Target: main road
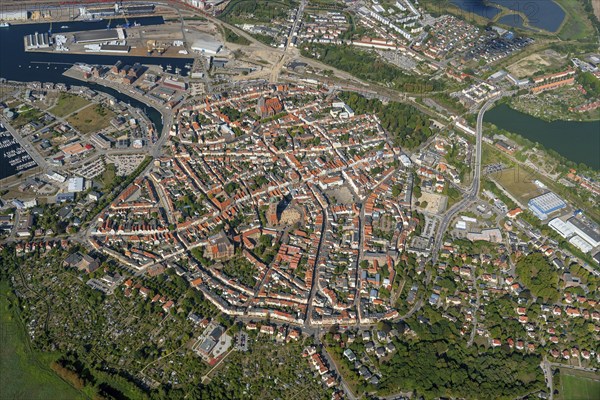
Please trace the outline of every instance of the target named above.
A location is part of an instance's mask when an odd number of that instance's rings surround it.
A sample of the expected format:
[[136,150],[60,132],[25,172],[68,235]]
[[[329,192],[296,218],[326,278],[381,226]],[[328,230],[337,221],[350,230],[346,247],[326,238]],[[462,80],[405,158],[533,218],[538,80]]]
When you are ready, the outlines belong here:
[[476,132],[476,143],[475,162],[473,168],[473,180],[470,188],[465,194],[462,200],[457,203],[446,212],[443,216],[436,234],[432,250],[432,264],[436,263],[442,243],[443,237],[451,221],[455,215],[469,205],[472,201],[476,199],[478,195],[480,186],[482,151],[483,129],[483,119],[485,114],[502,95],[490,99],[483,105],[478,114]]

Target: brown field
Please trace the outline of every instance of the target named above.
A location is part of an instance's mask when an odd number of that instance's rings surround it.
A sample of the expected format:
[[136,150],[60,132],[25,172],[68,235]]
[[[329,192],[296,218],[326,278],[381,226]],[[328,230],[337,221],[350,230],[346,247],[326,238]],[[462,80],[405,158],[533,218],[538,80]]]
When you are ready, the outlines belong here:
[[600,0],[592,0],[592,4],[594,12],[594,14],[599,21],[600,21]]

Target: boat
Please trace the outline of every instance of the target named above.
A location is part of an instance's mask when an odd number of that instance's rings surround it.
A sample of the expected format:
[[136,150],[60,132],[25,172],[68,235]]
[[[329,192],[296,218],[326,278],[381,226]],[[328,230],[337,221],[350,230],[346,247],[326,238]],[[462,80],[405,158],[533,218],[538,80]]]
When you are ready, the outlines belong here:
[[59,28],[63,29],[67,29],[70,27],[68,25],[64,25]]
[[0,28],[6,28],[10,27],[10,24],[7,22],[0,22]]
[[84,19],[83,22],[100,22],[103,20],[100,18],[91,18],[87,19]]

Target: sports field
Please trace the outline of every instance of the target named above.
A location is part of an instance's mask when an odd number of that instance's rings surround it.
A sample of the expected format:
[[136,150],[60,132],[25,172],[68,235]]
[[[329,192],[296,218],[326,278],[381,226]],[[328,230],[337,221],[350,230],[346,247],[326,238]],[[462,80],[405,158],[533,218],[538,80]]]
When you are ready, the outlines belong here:
[[560,391],[562,400],[595,400],[600,399],[600,380],[596,380],[586,376],[574,375],[572,371],[561,370],[560,380],[561,384],[561,389]]

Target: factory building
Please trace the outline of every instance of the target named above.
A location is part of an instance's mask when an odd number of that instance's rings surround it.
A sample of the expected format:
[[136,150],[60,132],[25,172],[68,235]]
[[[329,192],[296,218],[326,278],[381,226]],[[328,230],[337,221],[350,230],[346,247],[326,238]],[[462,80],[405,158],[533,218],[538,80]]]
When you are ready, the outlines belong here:
[[531,199],[528,203],[529,208],[540,220],[544,220],[548,218],[548,215],[554,212],[566,207],[566,203],[558,196],[552,192],[547,192],[547,193]]
[[570,228],[579,236],[591,245],[592,248],[598,247],[600,244],[600,232],[597,224],[591,221],[588,223],[586,223],[576,217],[571,217],[567,222]]

